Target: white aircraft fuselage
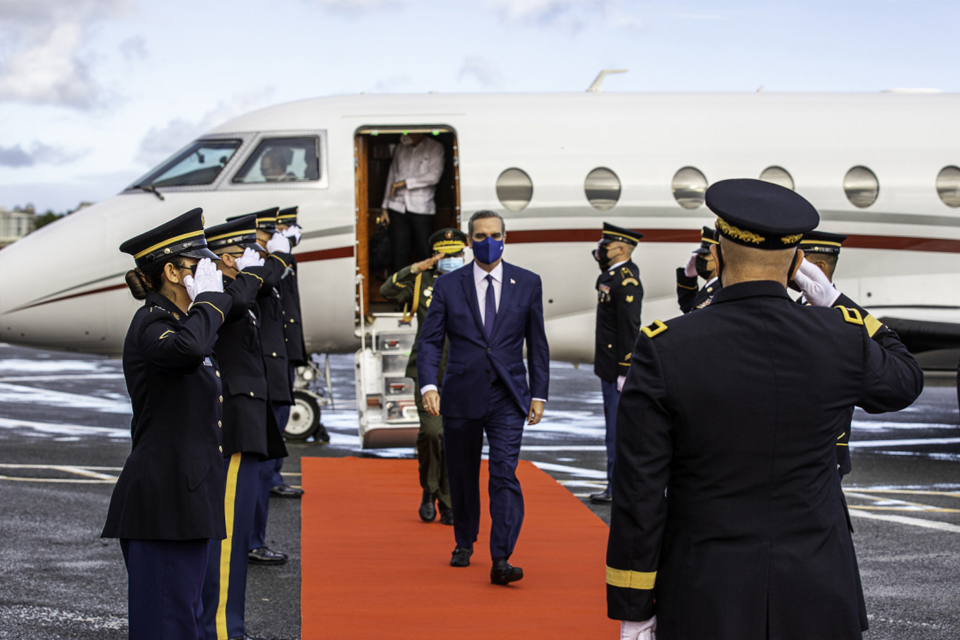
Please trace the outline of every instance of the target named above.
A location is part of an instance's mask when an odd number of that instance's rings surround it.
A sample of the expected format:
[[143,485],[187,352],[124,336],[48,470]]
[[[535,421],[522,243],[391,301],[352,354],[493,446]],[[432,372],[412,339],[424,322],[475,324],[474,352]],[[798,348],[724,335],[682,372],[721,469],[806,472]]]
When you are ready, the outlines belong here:
[[[461,229],[475,210],[491,209],[503,214],[507,227],[505,259],[542,275],[545,317],[552,359],[589,363],[593,357],[597,266],[591,256],[604,220],[646,234],[634,254],[644,288],[643,323],[677,316],[675,268],[685,264],[704,224],[712,226],[716,217],[704,206],[686,209],[676,201],[672,185],[677,170],[693,166],[712,183],[725,178],[758,177],[767,167],[782,167],[821,214],[821,230],[848,234],[837,271],[837,287],[879,316],[960,324],[960,210],[943,202],[935,184],[942,169],[960,164],[960,131],[950,125],[960,110],[960,96],[948,94],[585,94],[357,96],[311,99],[262,109],[226,122],[201,138],[244,141],[211,185],[159,188],[165,200],[133,188],[46,226],[0,252],[0,342],[118,355],[137,302],[126,289],[123,278],[134,262],[117,248],[123,241],[195,207],[203,207],[207,225],[221,224],[227,217],[274,207],[297,205],[304,238],[296,250],[307,346],[312,353],[356,351],[358,254],[358,210],[357,138],[361,130],[441,127],[455,135]],[[231,180],[262,139],[285,135],[319,137],[320,179],[315,181],[236,185]],[[498,197],[497,178],[509,168],[520,168],[532,181],[532,199],[521,211],[506,210]],[[607,211],[596,210],[583,190],[588,173],[597,168],[610,169],[620,181],[619,200]],[[845,195],[844,176],[855,166],[867,167],[877,178],[880,191],[871,206],[857,207]]]

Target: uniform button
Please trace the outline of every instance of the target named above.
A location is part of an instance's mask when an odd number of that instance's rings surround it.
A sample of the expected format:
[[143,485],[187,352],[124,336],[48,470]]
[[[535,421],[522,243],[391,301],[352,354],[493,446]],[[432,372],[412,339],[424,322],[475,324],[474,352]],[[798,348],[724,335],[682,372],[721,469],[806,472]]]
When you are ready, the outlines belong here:
[[292,324],[295,322],[294,319],[291,319],[290,322]]
[[254,395],[254,392],[250,392],[250,396],[253,397],[254,397],[255,393]]
[[492,353],[492,349],[490,348],[488,348],[487,351],[487,353]]
[[285,338],[285,342],[288,342],[288,339]]
[[216,377],[221,377],[221,375],[219,371],[216,371]]
[[221,428],[222,428],[222,421],[218,421],[218,427]]
[[220,453],[224,452],[223,451],[222,446],[219,446],[218,448]]
[[272,357],[276,357],[277,356],[276,352],[272,352]]
[[612,344],[608,344],[608,348],[612,348]]
[[221,396],[223,395],[219,396],[219,402],[222,403],[223,401],[223,396]]

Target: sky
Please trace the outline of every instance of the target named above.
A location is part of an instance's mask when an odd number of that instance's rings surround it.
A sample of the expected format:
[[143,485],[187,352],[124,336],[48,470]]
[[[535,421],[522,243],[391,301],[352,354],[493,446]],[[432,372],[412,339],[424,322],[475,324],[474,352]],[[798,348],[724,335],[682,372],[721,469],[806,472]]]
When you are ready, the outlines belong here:
[[893,88],[928,88],[960,92],[960,68],[955,60],[960,3],[955,0],[660,0],[159,0],[0,0],[0,207],[33,204],[40,211],[73,209],[80,201],[99,201],[115,194],[185,144],[221,122],[254,109],[308,97],[368,93],[582,92],[602,69],[626,69],[630,72],[605,79],[605,92],[689,91],[876,92]]

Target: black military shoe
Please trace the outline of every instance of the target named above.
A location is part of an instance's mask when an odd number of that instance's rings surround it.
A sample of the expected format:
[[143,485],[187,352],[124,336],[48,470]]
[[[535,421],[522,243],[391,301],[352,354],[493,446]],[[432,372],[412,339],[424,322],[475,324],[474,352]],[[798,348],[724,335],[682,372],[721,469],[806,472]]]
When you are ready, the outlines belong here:
[[512,566],[507,560],[507,558],[494,558],[490,575],[491,583],[499,585],[504,585],[521,580],[523,577],[523,572],[522,568]]
[[248,556],[249,562],[257,564],[274,565],[285,564],[288,560],[288,555],[282,552],[274,551],[265,546],[248,551]]
[[452,557],[450,563],[451,566],[458,567],[468,567],[470,563],[470,558],[472,555],[473,551],[472,547],[464,547],[457,545],[452,553]]
[[436,499],[436,494],[424,491],[422,496],[422,500],[419,509],[419,517],[426,522],[432,522],[436,516],[436,509],[435,505]]
[[454,518],[453,513],[451,508],[446,506],[442,504],[439,504],[440,518],[440,523],[444,525],[454,525]]
[[270,488],[270,494],[275,496],[287,498],[300,498],[304,493],[303,489],[291,487],[288,483],[284,483]]
[[316,433],[314,437],[317,442],[326,443],[330,443],[330,436],[324,425],[320,424]]
[[612,495],[608,486],[603,492],[591,494],[589,497],[590,501],[594,503],[612,503]]

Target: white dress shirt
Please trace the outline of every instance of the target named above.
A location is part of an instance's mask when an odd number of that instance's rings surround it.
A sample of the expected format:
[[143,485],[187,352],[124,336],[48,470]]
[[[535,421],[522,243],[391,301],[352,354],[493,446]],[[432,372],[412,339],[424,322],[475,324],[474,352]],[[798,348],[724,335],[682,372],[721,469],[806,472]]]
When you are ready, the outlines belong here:
[[[391,209],[395,211],[430,215],[436,213],[435,191],[444,169],[444,148],[441,143],[429,137],[423,137],[418,145],[409,145],[399,144],[396,149],[387,175],[386,188],[382,205],[384,209]],[[392,199],[390,196],[391,184],[405,180],[406,186],[397,190]]]
[[[478,303],[481,319],[481,323],[485,324],[485,318],[486,296],[488,287],[492,285],[494,288],[495,306],[499,314],[500,301],[502,289],[503,265],[502,259],[489,273],[480,267],[476,261],[473,262],[472,270],[477,291]],[[428,384],[421,387],[421,394],[423,395],[432,390],[436,392],[437,386],[433,384]],[[487,275],[493,276],[492,284],[486,280]],[[545,400],[538,398],[531,399],[545,402]]]

